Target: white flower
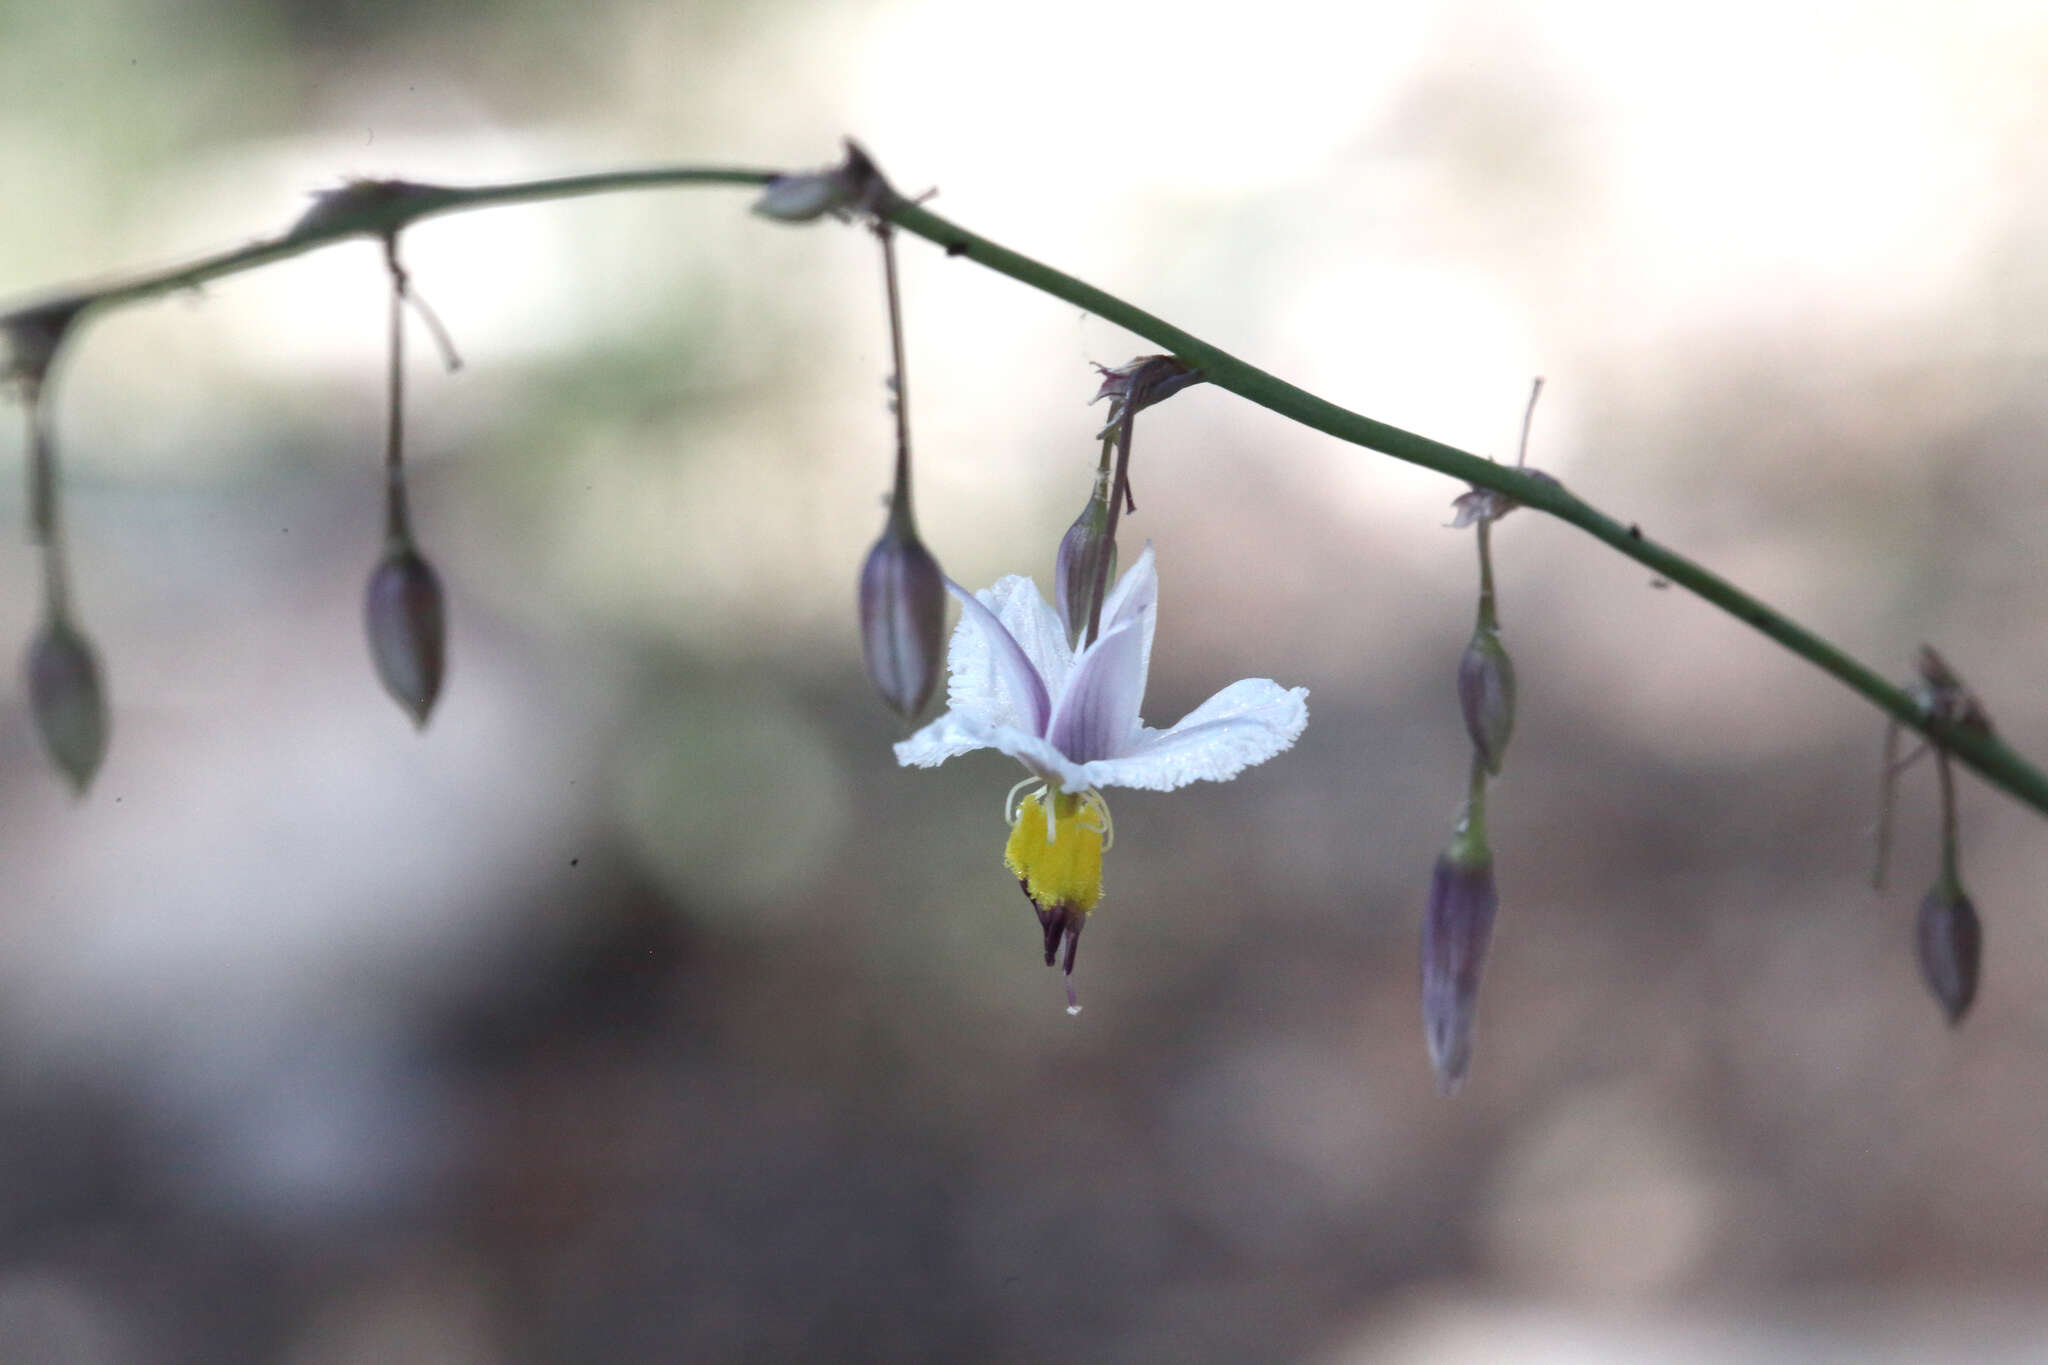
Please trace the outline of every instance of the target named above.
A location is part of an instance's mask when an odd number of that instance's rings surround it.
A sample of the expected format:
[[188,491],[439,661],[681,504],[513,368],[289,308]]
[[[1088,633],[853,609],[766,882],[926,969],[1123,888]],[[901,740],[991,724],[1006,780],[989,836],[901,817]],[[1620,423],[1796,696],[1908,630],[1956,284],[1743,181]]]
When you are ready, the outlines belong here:
[[1221,690],[1168,729],[1154,730],[1140,721],[1156,623],[1157,577],[1150,543],[1102,602],[1100,637],[1075,655],[1060,619],[1029,578],[1012,575],[974,596],[949,582],[965,611],[950,640],[948,711],[894,748],[900,764],[927,767],[975,749],[992,748],[1018,759],[1035,777],[1061,792],[1076,794],[1114,785],[1167,792],[1197,780],[1224,780],[1289,748],[1307,724],[1306,688],[1283,688],[1269,679],[1244,679]]
[[[1046,965],[1054,965],[1063,943],[1069,1012],[1079,1012],[1071,979],[1079,933],[1102,896],[1102,857],[1112,841],[1109,812],[1098,788],[1116,785],[1166,791],[1200,779],[1223,780],[1290,747],[1306,725],[1305,688],[1284,689],[1268,679],[1243,680],[1225,688],[1167,730],[1152,730],[1140,720],[1157,612],[1157,579],[1150,544],[1102,602],[1099,637],[1076,655],[1060,618],[1027,577],[1008,576],[977,596],[948,583],[965,610],[949,649],[949,711],[894,748],[904,765],[934,766],[958,754],[989,747],[1017,758],[1033,775],[1013,789],[1004,807],[1012,828],[1003,858],[1041,920]],[[1043,784],[1020,801],[1017,795],[1035,782]]]

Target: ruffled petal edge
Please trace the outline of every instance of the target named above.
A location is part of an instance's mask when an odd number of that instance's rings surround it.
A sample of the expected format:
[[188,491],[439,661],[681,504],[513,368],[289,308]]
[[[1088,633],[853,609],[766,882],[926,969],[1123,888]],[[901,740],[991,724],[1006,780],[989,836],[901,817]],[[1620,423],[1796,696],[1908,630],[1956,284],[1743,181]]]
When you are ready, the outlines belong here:
[[989,722],[975,716],[949,711],[893,747],[900,765],[931,768],[957,755],[988,747],[1018,760],[1039,779],[1071,792],[1084,791],[1090,784],[1083,765],[1072,762],[1047,740],[1012,726]]
[[1087,785],[1169,791],[1199,780],[1227,780],[1289,748],[1303,731],[1307,720],[1307,688],[1284,688],[1269,679],[1246,679],[1222,689],[1166,731],[1143,729],[1127,754],[1081,765]]

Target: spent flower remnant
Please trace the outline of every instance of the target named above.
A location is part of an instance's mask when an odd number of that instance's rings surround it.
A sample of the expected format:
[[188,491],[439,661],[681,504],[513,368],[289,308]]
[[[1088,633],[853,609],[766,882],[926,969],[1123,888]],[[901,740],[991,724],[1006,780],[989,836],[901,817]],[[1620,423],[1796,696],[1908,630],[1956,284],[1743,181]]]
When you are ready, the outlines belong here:
[[1079,932],[1102,896],[1101,859],[1112,837],[1103,788],[1114,785],[1166,792],[1198,780],[1227,780],[1289,748],[1307,724],[1306,688],[1285,688],[1266,678],[1231,683],[1166,730],[1152,729],[1140,721],[1156,623],[1157,575],[1150,543],[1104,600],[1100,636],[1076,653],[1060,620],[1031,579],[1013,574],[975,595],[948,583],[964,609],[949,646],[948,711],[894,748],[902,765],[928,767],[969,751],[990,747],[1019,760],[1032,775],[1013,789],[1005,808],[1012,827],[1004,858],[1040,918],[1050,966],[1064,944],[1070,1010],[1076,1010],[1071,977]]

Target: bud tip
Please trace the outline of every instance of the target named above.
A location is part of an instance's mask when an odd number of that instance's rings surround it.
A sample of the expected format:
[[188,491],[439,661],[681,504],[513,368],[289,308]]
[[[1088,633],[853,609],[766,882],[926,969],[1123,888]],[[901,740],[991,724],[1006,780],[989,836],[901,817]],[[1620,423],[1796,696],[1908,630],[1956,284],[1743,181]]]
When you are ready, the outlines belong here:
[[1458,1092],[1469,1066],[1478,994],[1498,903],[1490,854],[1468,859],[1447,852],[1437,859],[1422,936],[1422,1001],[1426,1039],[1440,1093],[1448,1097]]
[[71,783],[75,795],[84,795],[105,755],[108,731],[108,718],[98,662],[90,643],[62,616],[46,622],[33,641],[28,660],[29,688],[33,717],[46,752]]
[[385,690],[409,715],[417,728],[424,728],[441,689],[445,660],[445,605],[437,574],[425,558],[408,545],[388,552],[373,571],[366,592],[366,623],[374,663]]
[[1924,982],[1942,1008],[1949,1025],[1957,1026],[1972,1006],[1978,985],[1982,942],[1981,925],[1970,899],[1958,890],[1938,885],[1923,900],[1916,923],[1916,942]]

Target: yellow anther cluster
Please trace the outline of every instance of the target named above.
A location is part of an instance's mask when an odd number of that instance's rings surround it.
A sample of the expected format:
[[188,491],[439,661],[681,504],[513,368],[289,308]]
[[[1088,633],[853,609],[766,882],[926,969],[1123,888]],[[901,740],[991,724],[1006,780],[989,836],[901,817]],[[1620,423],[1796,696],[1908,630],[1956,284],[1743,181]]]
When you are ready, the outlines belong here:
[[1040,907],[1059,906],[1085,913],[1096,907],[1102,896],[1102,860],[1108,823],[1106,807],[1097,793],[1053,794],[1043,788],[1020,801],[1005,852],[1005,866],[1023,882],[1027,895]]

